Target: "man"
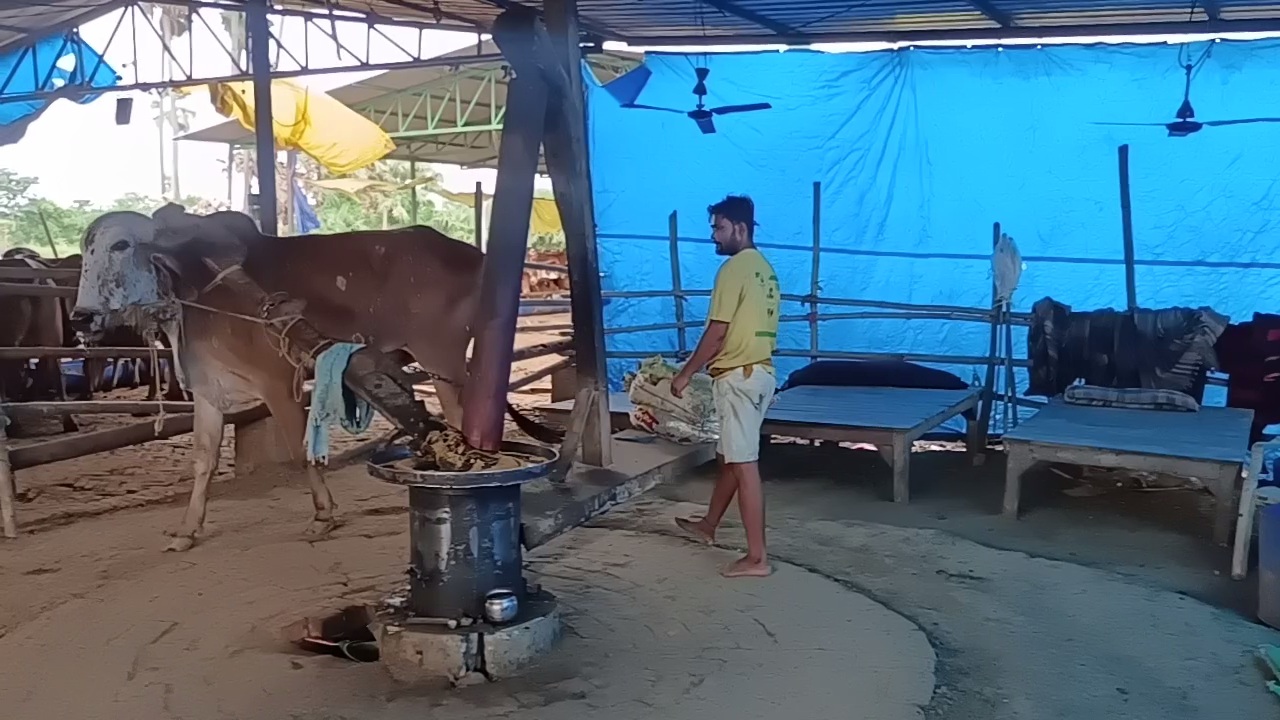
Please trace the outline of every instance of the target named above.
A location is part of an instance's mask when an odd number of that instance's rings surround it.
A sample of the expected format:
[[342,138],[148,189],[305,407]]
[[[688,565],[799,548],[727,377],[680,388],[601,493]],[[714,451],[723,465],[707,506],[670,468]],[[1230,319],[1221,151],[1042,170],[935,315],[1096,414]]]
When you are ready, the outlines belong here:
[[730,196],[708,208],[717,255],[729,256],[716,275],[706,329],[691,357],[672,381],[672,393],[681,398],[693,375],[708,365],[721,432],[717,448],[719,472],[708,510],[702,518],[676,518],[677,525],[683,530],[712,544],[715,531],[736,493],[748,544],[747,554],[721,571],[725,577],[766,577],[771,571],[766,552],[763,491],[758,465],[761,426],[777,385],[771,356],[776,348],[780,301],[779,285],[774,269],[754,245],[754,204],[747,196]]

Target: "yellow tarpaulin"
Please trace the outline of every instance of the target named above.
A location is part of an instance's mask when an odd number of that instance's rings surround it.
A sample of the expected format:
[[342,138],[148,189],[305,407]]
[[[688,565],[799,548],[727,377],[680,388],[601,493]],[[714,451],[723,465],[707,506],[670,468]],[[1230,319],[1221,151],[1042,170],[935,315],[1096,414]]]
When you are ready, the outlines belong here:
[[[415,185],[422,185],[432,180],[425,178],[398,184],[376,180],[356,178],[335,178],[309,182],[311,186],[355,194],[366,191],[379,192],[390,192],[407,191]],[[562,227],[555,201],[547,198],[534,198],[530,221],[530,232],[534,235],[551,235],[561,233]],[[470,207],[475,206],[475,193],[458,193],[440,189],[433,189],[428,192]],[[491,201],[491,196],[485,196],[486,203]]]
[[[535,235],[548,235],[562,233],[562,227],[555,200],[546,198],[534,198],[530,221],[530,232]],[[475,193],[457,193],[441,190],[433,191],[451,200],[473,207],[475,203]],[[491,196],[485,196],[485,202],[491,201]]]
[[[377,125],[323,92],[310,89],[287,80],[272,80],[272,96],[273,134],[278,147],[304,152],[333,173],[346,174],[367,166],[383,158],[396,148],[391,138]],[[211,101],[220,114],[236,120],[246,129],[254,130],[254,102],[251,82],[228,82],[209,84]]]

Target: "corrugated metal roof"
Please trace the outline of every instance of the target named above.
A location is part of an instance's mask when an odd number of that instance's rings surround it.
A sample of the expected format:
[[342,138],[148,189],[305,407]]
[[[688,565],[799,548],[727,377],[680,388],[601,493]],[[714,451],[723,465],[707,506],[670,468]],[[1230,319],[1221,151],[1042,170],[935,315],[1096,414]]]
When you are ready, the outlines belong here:
[[[839,40],[922,40],[947,37],[1027,37],[1082,34],[1085,29],[1096,29],[1090,35],[1171,32],[1221,32],[1280,30],[1280,0],[983,0],[577,0],[582,28],[605,38],[640,44],[701,40],[804,43]],[[373,13],[392,18],[486,28],[505,5],[520,4],[541,9],[541,0],[393,0],[280,0],[282,5],[313,9],[328,7]],[[124,0],[8,0],[0,12],[0,52],[35,30],[37,34],[87,21],[124,4]]]
[[0,55],[16,50],[52,33],[73,28],[126,5],[127,0],[6,0],[0,3]]

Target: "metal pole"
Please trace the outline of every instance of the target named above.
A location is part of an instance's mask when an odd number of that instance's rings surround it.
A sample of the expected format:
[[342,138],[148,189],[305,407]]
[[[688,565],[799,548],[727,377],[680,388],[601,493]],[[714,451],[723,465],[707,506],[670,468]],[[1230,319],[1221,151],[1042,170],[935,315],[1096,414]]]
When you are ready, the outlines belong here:
[[821,226],[821,182],[816,180],[813,184],[813,205],[812,216],[813,226],[812,230],[813,240],[811,267],[811,283],[810,292],[812,299],[809,304],[810,316],[809,320],[810,334],[810,360],[815,363],[818,359],[819,339],[818,317],[819,307],[817,300],[820,290],[820,248]]
[[1130,190],[1129,153],[1129,146],[1125,144],[1118,147],[1120,187],[1120,202],[1121,206],[1126,292],[1128,310],[1137,309],[1135,269],[1135,253],[1132,220]]
[[275,154],[271,92],[271,64],[269,52],[270,30],[268,19],[268,0],[251,0],[245,5],[246,23],[246,33],[249,46],[255,109],[255,121],[256,163],[259,189],[260,227],[264,235],[278,235],[278,213]]
[[487,249],[487,244],[484,233],[484,205],[485,199],[482,182],[477,181],[475,185],[474,194],[474,221],[475,243],[482,251]]
[[669,242],[675,318],[678,326],[677,332],[678,348],[681,359],[687,357],[688,348],[687,335],[685,325],[685,313],[678,243],[678,213],[674,210],[669,217]]
[[416,161],[411,160],[409,163],[409,171],[411,184],[410,189],[411,198],[410,209],[410,225],[418,225],[419,219],[419,213],[418,190],[415,182],[417,178],[416,165]]

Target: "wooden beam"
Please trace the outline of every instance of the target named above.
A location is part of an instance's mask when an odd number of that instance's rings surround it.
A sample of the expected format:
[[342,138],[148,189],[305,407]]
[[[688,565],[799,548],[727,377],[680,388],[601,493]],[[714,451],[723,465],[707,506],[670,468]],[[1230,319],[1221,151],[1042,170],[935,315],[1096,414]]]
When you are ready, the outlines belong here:
[[72,298],[76,297],[78,293],[78,288],[61,286],[14,282],[0,282],[0,296]]
[[514,6],[496,18],[491,35],[517,74],[507,87],[506,113],[501,134],[498,168],[481,282],[481,301],[467,383],[462,396],[463,412],[462,432],[471,447],[494,452],[502,440],[516,326],[521,309],[521,290],[535,182],[549,97],[545,79],[538,71],[536,57],[541,26],[535,14],[526,8]]
[[158,414],[162,411],[167,414],[194,413],[194,402],[146,401],[61,401],[59,402],[7,402],[0,405],[0,412],[19,419],[92,414]]
[[80,269],[66,268],[36,268],[0,267],[0,280],[41,280],[45,279],[62,280],[78,280],[80,273]]
[[[784,35],[797,33],[797,29],[760,13],[741,6],[732,0],[704,0],[705,4],[727,15],[733,16],[764,28],[776,34]],[[545,4],[549,6],[558,0],[551,0]],[[548,21],[550,24],[550,13],[548,9]],[[568,0],[572,2],[576,7],[576,0]]]
[[545,0],[544,12],[556,57],[555,67],[546,68],[553,76],[552,88],[556,99],[549,105],[544,154],[565,233],[571,292],[578,388],[594,390],[595,408],[586,418],[582,438],[582,460],[587,464],[603,467],[612,463],[612,437],[608,401],[608,376],[592,189],[588,152],[586,94],[583,79],[577,0]]
[[990,20],[1001,27],[1012,27],[1016,25],[1010,14],[1005,11],[998,8],[989,0],[968,0],[968,3]]
[[160,359],[171,359],[172,350],[160,348],[155,349],[132,347],[123,348],[107,347],[83,348],[40,346],[31,347],[0,347],[0,360],[18,360],[48,358],[120,359],[131,358],[150,358],[153,353]]
[[1127,307],[1131,311],[1137,309],[1135,251],[1132,218],[1130,187],[1129,145],[1125,144],[1118,147],[1120,204],[1122,224],[1122,237]]
[[13,539],[17,537],[16,511],[16,490],[13,478],[7,434],[5,429],[8,422],[4,415],[0,412],[0,528],[5,538]]

